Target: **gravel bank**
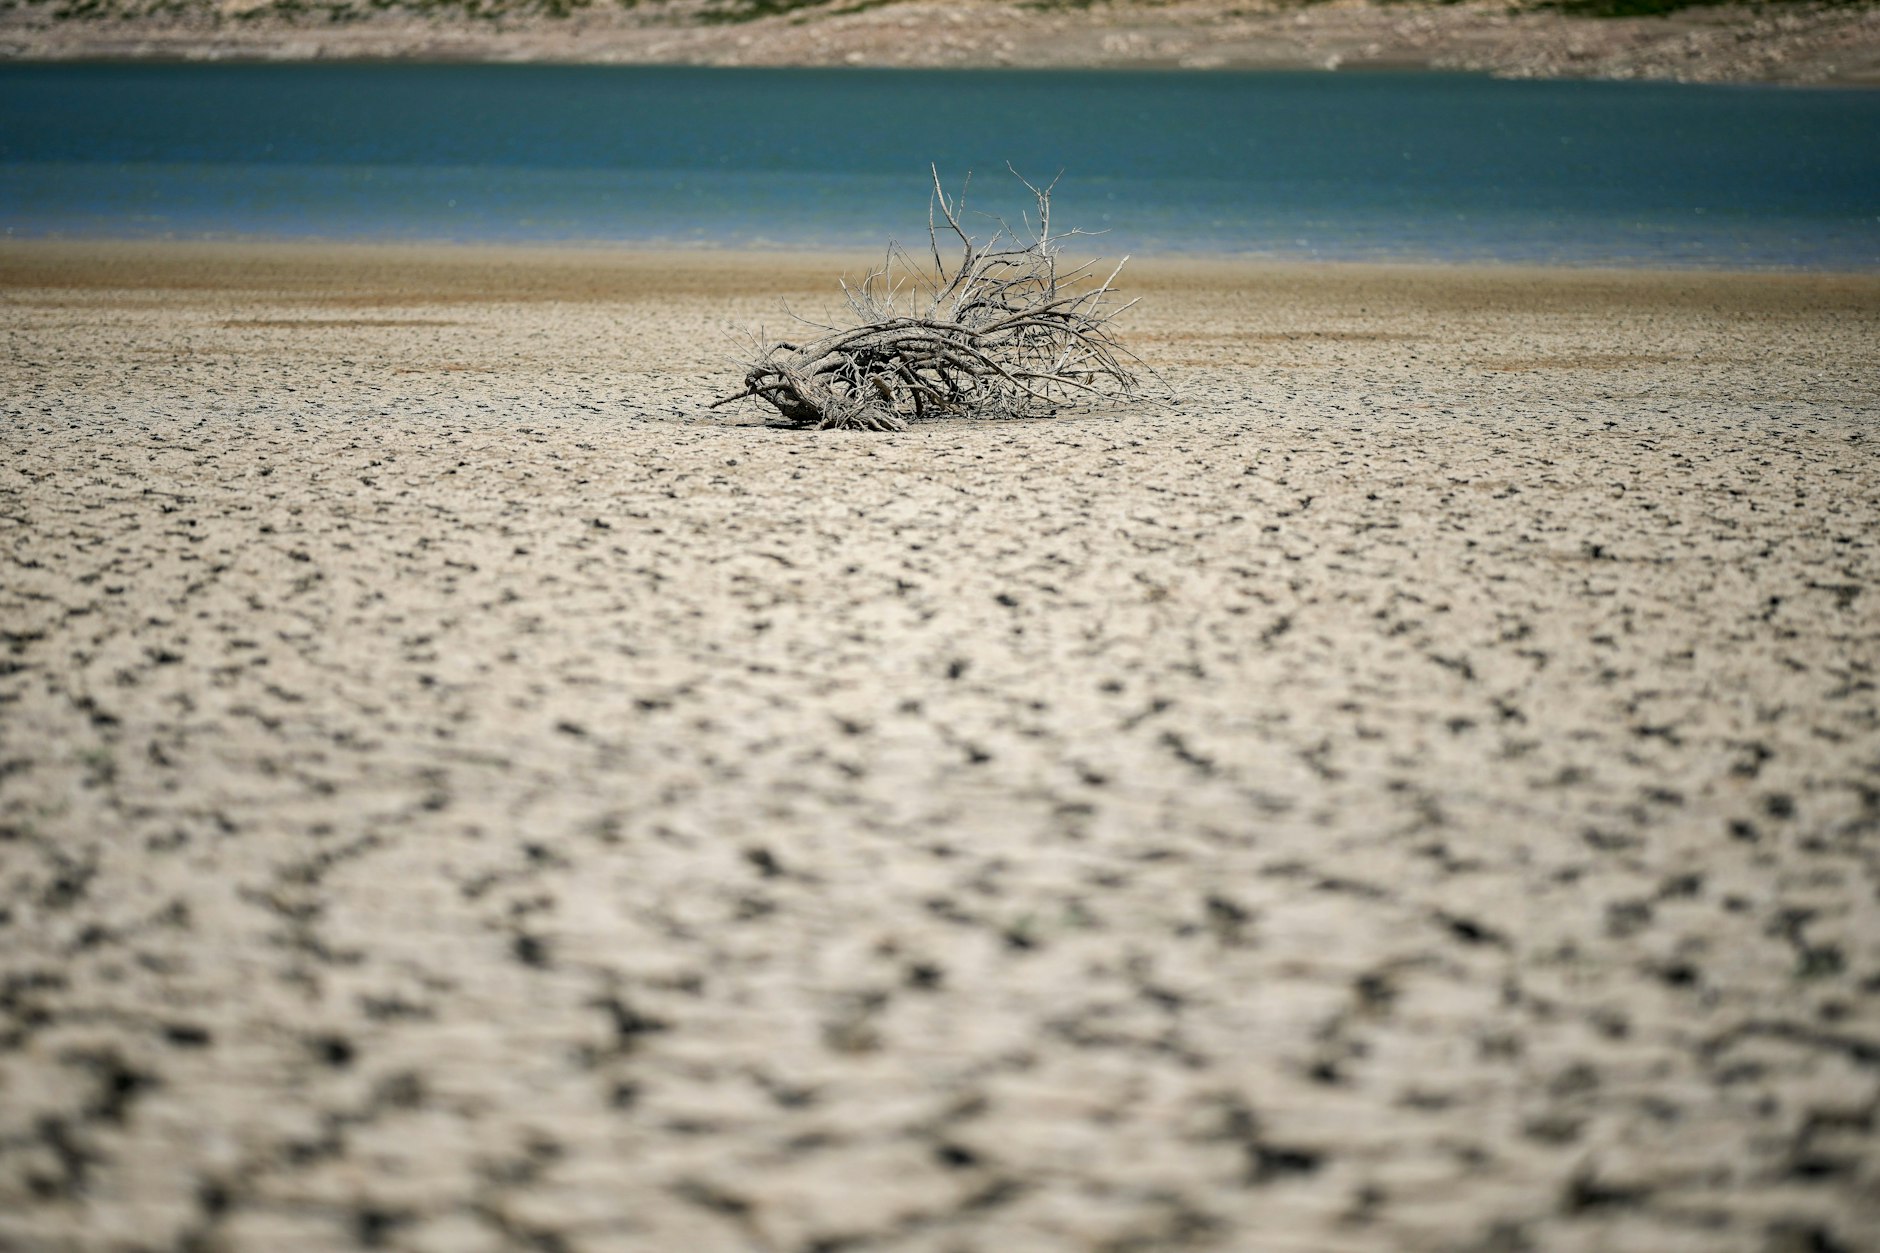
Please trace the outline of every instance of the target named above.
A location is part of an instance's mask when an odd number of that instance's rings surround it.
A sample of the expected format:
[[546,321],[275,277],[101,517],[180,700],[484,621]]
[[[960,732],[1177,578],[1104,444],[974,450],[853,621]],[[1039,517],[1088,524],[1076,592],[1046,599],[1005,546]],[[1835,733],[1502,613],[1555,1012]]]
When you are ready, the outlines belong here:
[[498,0],[405,8],[351,0],[285,0],[276,6],[236,0],[90,0],[83,6],[24,0],[0,11],[0,55],[16,59],[420,59],[722,65],[941,67],[1005,66],[1222,69],[1436,68],[1519,77],[1653,79],[1690,81],[1880,84],[1880,4],[1703,5],[1656,18],[1571,18],[1541,4],[1486,0],[1434,3],[1364,0],[1311,4],[1249,0],[1177,0],[1169,4],[1021,5],[1002,0],[937,0],[808,6],[745,22],[708,21],[702,15],[728,7],[690,2],[574,7],[564,16],[547,16],[536,5]]

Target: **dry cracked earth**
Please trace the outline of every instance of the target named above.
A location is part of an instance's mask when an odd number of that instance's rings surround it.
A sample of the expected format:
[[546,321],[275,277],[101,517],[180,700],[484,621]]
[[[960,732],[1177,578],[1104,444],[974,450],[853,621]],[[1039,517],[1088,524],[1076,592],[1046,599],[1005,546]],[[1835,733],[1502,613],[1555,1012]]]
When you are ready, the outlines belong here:
[[1136,342],[1179,393],[1171,407],[1026,424],[931,423],[899,436],[788,433],[703,408],[732,384],[719,331],[828,290],[815,264],[757,260],[39,249],[0,251],[0,1247],[9,1250],[431,1250],[1092,1253],[1134,1250],[1859,1250],[1880,1247],[1880,555],[1880,281],[1419,271],[1150,268]]

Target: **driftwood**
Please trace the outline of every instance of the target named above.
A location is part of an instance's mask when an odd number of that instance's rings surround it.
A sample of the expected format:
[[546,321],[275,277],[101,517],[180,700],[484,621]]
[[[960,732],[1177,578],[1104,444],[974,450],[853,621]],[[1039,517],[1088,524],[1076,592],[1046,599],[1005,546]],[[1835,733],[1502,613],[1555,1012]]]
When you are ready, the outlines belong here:
[[[777,342],[764,349],[747,368],[743,389],[714,403],[713,408],[749,398],[768,402],[790,426],[818,429],[903,430],[910,419],[943,416],[1026,418],[1137,398],[1143,391],[1128,354],[1111,335],[1110,322],[1134,302],[1114,305],[1114,284],[1122,262],[1097,283],[1095,262],[1059,272],[1059,241],[1081,233],[1052,234],[1049,187],[1024,184],[1036,200],[1036,222],[1027,219],[1028,240],[1004,227],[982,244],[961,226],[964,195],[949,200],[935,170],[929,220],[931,267],[891,244],[885,262],[857,285],[841,284],[856,325],[833,329],[808,343]],[[951,268],[942,257],[943,233],[957,239],[964,252]]]

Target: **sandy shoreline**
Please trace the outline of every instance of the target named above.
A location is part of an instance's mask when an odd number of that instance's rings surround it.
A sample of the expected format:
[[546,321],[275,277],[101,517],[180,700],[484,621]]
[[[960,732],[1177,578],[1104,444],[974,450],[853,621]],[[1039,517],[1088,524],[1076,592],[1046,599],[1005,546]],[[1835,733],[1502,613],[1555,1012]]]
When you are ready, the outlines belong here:
[[1857,1250],[1880,1236],[1880,618],[1880,277],[1142,263],[1129,339],[1177,389],[1172,407],[1031,424],[932,423],[898,436],[788,433],[704,410],[733,383],[728,332],[826,302],[844,259],[787,255],[0,243],[0,538],[0,1248],[755,1250]]

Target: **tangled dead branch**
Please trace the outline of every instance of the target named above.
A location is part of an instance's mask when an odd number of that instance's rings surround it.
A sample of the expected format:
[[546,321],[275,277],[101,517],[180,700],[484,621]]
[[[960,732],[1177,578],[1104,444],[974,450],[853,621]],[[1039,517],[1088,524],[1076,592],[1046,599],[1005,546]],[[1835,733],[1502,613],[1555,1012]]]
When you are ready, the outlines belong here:
[[[1096,262],[1059,272],[1060,242],[1081,232],[1051,233],[1051,185],[1040,188],[1020,178],[1035,199],[1036,221],[1026,220],[1028,240],[1004,227],[982,244],[961,225],[964,195],[949,200],[934,169],[928,233],[932,265],[891,244],[885,262],[857,285],[841,284],[856,323],[801,344],[780,341],[769,346],[749,365],[742,390],[714,403],[713,408],[751,398],[767,402],[792,426],[817,429],[903,430],[908,420],[932,416],[1035,417],[1074,407],[1136,399],[1144,393],[1130,355],[1112,336],[1111,322],[1134,303],[1113,304],[1119,263],[1098,283]],[[942,257],[943,230],[964,249],[951,268]]]

